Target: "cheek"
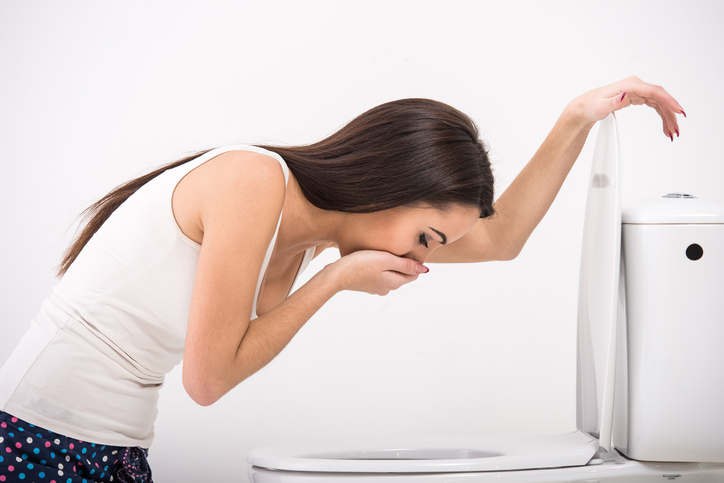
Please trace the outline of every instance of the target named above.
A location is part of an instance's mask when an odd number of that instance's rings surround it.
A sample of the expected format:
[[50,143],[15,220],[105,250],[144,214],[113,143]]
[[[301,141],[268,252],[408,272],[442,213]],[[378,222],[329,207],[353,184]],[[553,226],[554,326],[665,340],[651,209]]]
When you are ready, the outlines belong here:
[[373,240],[369,240],[371,249],[385,251],[398,256],[403,256],[416,248],[414,244],[409,241],[409,234],[407,235],[390,230],[383,233],[381,233]]
[[399,243],[395,244],[391,244],[384,247],[379,248],[380,250],[388,252],[392,254],[400,257],[404,257],[413,258],[412,255],[418,252],[418,248],[424,249],[424,247],[420,247],[409,244],[402,244]]
[[399,239],[396,239],[388,233],[384,235],[380,234],[375,236],[366,237],[363,239],[357,239],[353,241],[348,241],[338,244],[340,256],[344,256],[353,252],[364,250],[371,250],[387,252],[397,256],[404,256],[417,248],[411,243],[401,243]]

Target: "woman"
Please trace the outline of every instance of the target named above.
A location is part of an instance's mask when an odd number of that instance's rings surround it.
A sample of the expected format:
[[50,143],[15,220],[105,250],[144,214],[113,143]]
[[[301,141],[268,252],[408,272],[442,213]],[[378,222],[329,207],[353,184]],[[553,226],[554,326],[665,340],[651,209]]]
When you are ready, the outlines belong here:
[[[183,359],[183,383],[189,395],[200,405],[209,405],[274,358],[312,315],[338,291],[351,290],[383,295],[427,272],[424,262],[475,262],[514,259],[551,204],[595,122],[630,104],[647,104],[658,111],[668,138],[679,133],[676,114],[685,114],[677,102],[661,88],[632,77],[588,93],[570,103],[535,156],[493,206],[493,180],[487,155],[473,122],[458,110],[430,100],[410,99],[388,103],[368,111],[325,140],[309,146],[289,148],[234,146],[217,149],[173,163],[117,188],[89,209],[89,221],[62,261],[60,273],[63,277],[0,373],[0,481],[17,481],[34,476],[62,481],[151,481],[145,450],[152,442],[158,392],[166,372]],[[338,247],[341,256],[289,296],[292,284],[310,260],[329,247]]]

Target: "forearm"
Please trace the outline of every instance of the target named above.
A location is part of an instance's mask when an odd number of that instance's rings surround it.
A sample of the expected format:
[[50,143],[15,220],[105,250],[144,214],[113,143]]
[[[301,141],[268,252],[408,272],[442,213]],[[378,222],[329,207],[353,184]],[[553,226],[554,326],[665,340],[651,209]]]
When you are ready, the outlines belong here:
[[488,220],[481,220],[479,228],[486,231],[486,237],[495,246],[498,259],[512,259],[520,252],[533,231],[547,212],[581,151],[594,122],[585,122],[579,114],[579,105],[574,100],[564,111],[543,143],[529,162],[495,203],[496,214]]
[[281,352],[307,321],[334,295],[340,290],[332,267],[328,266],[293,293],[283,302],[271,311],[250,322],[248,329],[241,341],[232,365],[233,375],[229,389],[245,379],[263,367]]
[[212,404],[245,379],[263,367],[280,353],[306,322],[340,289],[334,269],[329,266],[323,269],[275,308],[263,315],[249,322],[245,331],[233,344],[235,348],[232,353],[221,352],[207,355],[203,364],[184,364],[184,384],[189,395],[198,403],[205,406]]

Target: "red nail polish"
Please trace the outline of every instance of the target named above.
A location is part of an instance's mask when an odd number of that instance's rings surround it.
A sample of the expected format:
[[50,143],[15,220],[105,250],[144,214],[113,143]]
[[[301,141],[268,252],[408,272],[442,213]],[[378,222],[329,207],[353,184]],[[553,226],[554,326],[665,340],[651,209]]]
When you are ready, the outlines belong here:
[[624,92],[619,100],[619,102],[622,102],[626,95],[626,92]]
[[677,137],[677,138],[681,136],[680,135],[678,128],[675,130]]
[[681,114],[683,114],[685,118],[687,117],[686,114],[681,106],[679,106],[679,108],[681,112]]
[[670,131],[669,135],[671,139],[671,142],[673,142],[673,135]]

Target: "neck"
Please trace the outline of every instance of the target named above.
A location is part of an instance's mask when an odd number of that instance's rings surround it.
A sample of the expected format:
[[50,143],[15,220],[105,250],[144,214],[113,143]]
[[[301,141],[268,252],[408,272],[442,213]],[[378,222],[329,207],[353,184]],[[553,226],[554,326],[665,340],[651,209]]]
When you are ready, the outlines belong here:
[[335,242],[335,234],[345,214],[320,209],[311,204],[304,196],[295,177],[290,172],[283,208],[283,213],[275,248],[275,255],[281,260],[290,260],[309,248]]

